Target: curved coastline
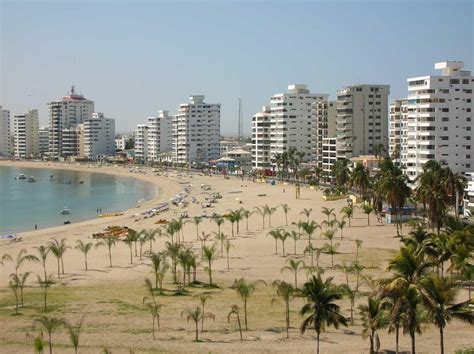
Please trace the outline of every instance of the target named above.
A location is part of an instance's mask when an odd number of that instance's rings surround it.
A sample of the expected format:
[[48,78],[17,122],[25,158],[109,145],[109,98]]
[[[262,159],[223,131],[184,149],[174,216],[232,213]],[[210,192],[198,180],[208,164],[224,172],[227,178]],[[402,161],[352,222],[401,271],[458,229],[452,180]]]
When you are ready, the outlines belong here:
[[30,231],[18,232],[17,234],[23,237],[29,237],[33,235],[41,235],[47,233],[70,232],[79,231],[79,229],[84,229],[90,226],[100,226],[104,227],[112,224],[116,224],[125,220],[136,214],[148,209],[152,206],[164,201],[175,195],[179,192],[181,187],[177,182],[165,177],[155,176],[151,176],[147,174],[133,173],[129,172],[129,167],[109,166],[101,166],[50,162],[14,161],[0,161],[0,166],[60,170],[76,171],[92,173],[99,173],[116,176],[122,178],[132,178],[146,184],[153,186],[153,195],[145,199],[143,203],[138,207],[133,207],[123,211],[124,215],[108,218],[96,218],[88,219],[65,225],[53,226]]

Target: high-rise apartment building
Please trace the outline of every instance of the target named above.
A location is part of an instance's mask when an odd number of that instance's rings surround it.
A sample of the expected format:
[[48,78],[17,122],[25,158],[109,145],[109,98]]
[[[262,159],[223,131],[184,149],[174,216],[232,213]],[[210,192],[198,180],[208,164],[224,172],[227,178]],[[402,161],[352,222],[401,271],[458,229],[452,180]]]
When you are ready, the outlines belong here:
[[[102,155],[115,155],[115,120],[111,118],[106,118],[103,113],[93,113],[92,118],[84,121],[83,125],[83,148],[79,149],[84,151],[79,155],[93,160]],[[80,140],[80,146],[82,143]]]
[[470,71],[464,70],[464,63],[460,61],[448,61],[435,64],[435,69],[441,70],[441,75],[416,77],[407,79],[408,85],[407,110],[407,129],[406,158],[402,159],[402,163],[405,168],[405,172],[413,181],[422,171],[424,164],[430,160],[445,161],[454,172],[465,172],[472,171],[474,167],[473,99],[474,79]]
[[337,92],[337,112],[336,120],[337,152],[338,158],[345,158],[349,159],[360,155],[369,155],[374,154],[381,145],[386,151],[388,148],[388,96],[390,92],[390,85],[376,85],[364,84],[345,87]]
[[160,154],[164,152],[170,152],[172,149],[172,116],[170,116],[168,111],[158,111],[158,117],[147,117],[147,124],[148,128],[147,133],[147,160],[155,162],[160,160]]
[[172,124],[172,162],[180,164],[204,163],[211,160],[219,158],[220,125],[220,104],[214,104],[204,103],[204,95],[195,95],[189,97],[190,102],[179,105],[178,113],[173,117]]
[[84,120],[92,118],[92,114],[94,111],[94,102],[85,98],[83,95],[76,94],[74,86],[72,87],[69,95],[64,97],[60,100],[48,103],[49,109],[50,136],[49,143],[49,153],[51,157],[57,158],[66,156],[70,153],[63,153],[62,149],[63,131],[69,135],[76,125],[81,124]]
[[9,157],[11,154],[11,136],[10,115],[10,111],[5,109],[0,105],[0,157]]
[[38,133],[39,149],[39,154],[42,155],[47,155],[49,151],[49,126],[39,127]]
[[[312,128],[313,150],[313,156],[312,160],[316,162],[318,168],[323,169],[323,145],[327,143],[327,139],[331,138],[335,139],[336,131],[336,109],[337,101],[326,101],[328,100],[318,102],[313,105],[313,124]],[[325,161],[325,169],[327,167]]]
[[39,127],[38,110],[31,110],[24,114],[14,116],[14,129],[15,141],[14,154],[16,158],[32,158],[38,156],[39,152],[39,148],[38,133]]
[[270,140],[271,111],[269,106],[264,106],[261,112],[255,114],[252,118],[252,150],[251,148],[252,156],[252,169],[271,169]]
[[408,117],[407,112],[407,102],[406,98],[401,100],[395,100],[390,103],[389,112],[390,119],[389,120],[389,155],[397,165],[401,165],[402,159],[406,158],[407,134],[407,121]]
[[136,129],[134,133],[134,137],[135,143],[134,142],[135,159],[142,162],[146,162],[148,159],[148,131],[149,127],[145,124],[139,124]]

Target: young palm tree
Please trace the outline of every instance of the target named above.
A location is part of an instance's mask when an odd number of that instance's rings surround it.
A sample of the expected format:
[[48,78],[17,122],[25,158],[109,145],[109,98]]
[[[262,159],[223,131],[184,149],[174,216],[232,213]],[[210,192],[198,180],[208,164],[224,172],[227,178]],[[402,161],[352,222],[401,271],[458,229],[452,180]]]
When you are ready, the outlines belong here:
[[46,313],[47,309],[47,296],[48,292],[52,285],[54,285],[53,277],[51,274],[45,276],[44,280],[38,275],[37,277],[39,285],[43,290],[44,310]]
[[355,302],[358,296],[359,296],[359,292],[355,289],[353,289],[348,285],[343,283],[340,287],[341,293],[342,291],[343,296],[347,297],[350,303],[350,309],[351,325],[354,325],[354,314],[353,316]]
[[248,223],[250,216],[255,212],[250,210],[244,209],[242,207],[242,214],[245,219],[246,223],[246,231],[250,230],[249,229],[249,225]]
[[236,316],[240,334],[240,339],[243,340],[242,330],[240,316],[240,310],[238,306],[236,305],[232,305],[231,310],[228,315],[228,322],[230,322],[230,319],[232,315]]
[[177,259],[182,247],[182,244],[166,242],[166,251],[167,255],[171,258],[172,262],[173,280],[175,284],[177,281]]
[[294,241],[294,255],[297,255],[297,241],[299,240],[300,236],[301,235],[297,232],[293,230],[290,232],[290,236]]
[[331,216],[335,217],[334,208],[321,207],[321,211],[327,218],[327,226],[330,222],[330,220]]
[[88,268],[87,256],[92,247],[93,247],[93,243],[89,242],[85,243],[81,240],[77,240],[76,243],[75,249],[79,250],[84,256],[84,261],[85,269],[87,272]]
[[411,350],[412,354],[416,354],[416,334],[422,334],[421,327],[422,318],[421,309],[421,304],[422,302],[419,290],[416,285],[411,284],[403,290],[404,296],[403,294],[404,307],[405,311],[402,318],[402,322],[404,333],[409,333],[411,340]]
[[105,238],[98,242],[95,246],[96,249],[102,246],[103,246],[107,247],[108,251],[109,259],[109,267],[111,268],[113,267],[112,262],[112,247],[115,247],[116,243],[116,240],[113,238]]
[[279,254],[278,253],[278,241],[281,237],[282,231],[281,229],[275,229],[277,230],[273,230],[269,232],[268,232],[267,236],[269,235],[274,238],[275,242],[275,255]]
[[15,298],[15,315],[18,315],[18,311],[20,302],[20,295],[19,293],[20,285],[19,285],[21,280],[20,279],[15,273],[11,273],[10,276],[9,287],[13,294]]
[[[19,298],[21,307],[24,307],[24,301],[23,290],[26,284],[26,282],[28,278],[31,274],[30,272],[26,272],[24,273],[16,274],[14,273],[10,274],[11,282],[13,281],[13,283],[15,287],[19,292]],[[11,286],[9,287],[13,290]]]
[[203,247],[204,259],[206,259],[208,263],[208,266],[204,270],[208,272],[209,278],[209,285],[213,287],[212,274],[212,264],[216,257],[216,245],[214,244],[210,246],[205,246]]
[[343,213],[346,218],[347,218],[349,223],[349,227],[351,227],[351,219],[353,215],[353,208],[346,206],[341,209],[340,213]]
[[380,299],[369,297],[368,300],[368,304],[359,306],[361,317],[363,329],[362,335],[365,338],[369,337],[370,343],[370,353],[374,354],[379,351],[380,345],[380,341],[377,330],[385,327],[388,323],[388,319],[384,310],[383,305]]
[[321,228],[317,222],[313,221],[309,222],[305,222],[302,224],[302,228],[308,237],[308,245],[312,244],[311,243],[311,238],[316,229],[321,229]]
[[192,222],[195,225],[196,229],[196,240],[200,239],[199,238],[199,224],[201,224],[203,220],[202,217],[198,216],[194,216],[196,217],[193,217]]
[[240,222],[244,217],[243,207],[239,209],[237,209],[231,212],[233,215],[233,219],[235,220],[236,224],[236,231],[238,235],[240,232]]
[[282,240],[282,249],[283,257],[285,257],[285,243],[289,236],[290,238],[291,234],[291,233],[287,231],[283,230],[282,231],[280,237],[281,242]]
[[340,233],[341,241],[343,238],[343,230],[346,225],[346,218],[344,217],[340,219],[342,220],[335,220],[336,227],[340,229]]
[[300,213],[300,215],[302,215],[306,216],[306,222],[309,223],[309,218],[312,212],[312,208],[308,209],[304,208]]
[[19,276],[19,268],[26,262],[38,262],[38,258],[36,256],[32,255],[28,255],[26,249],[21,249],[18,253],[15,259],[11,256],[9,254],[5,254],[2,256],[1,263],[4,264],[5,262],[9,262],[13,263],[14,268],[15,272],[16,275]]
[[52,335],[54,331],[55,331],[62,326],[63,326],[64,322],[62,319],[54,317],[41,316],[41,317],[35,319],[34,322],[40,325],[48,334],[48,339],[49,350],[50,354],[52,354],[52,346],[53,348],[52,339]]
[[356,291],[359,291],[360,278],[362,273],[366,268],[366,267],[362,265],[358,262],[353,262],[352,264],[351,262],[350,269],[351,273],[356,275]]
[[363,241],[359,239],[357,239],[355,240],[356,246],[356,257],[355,261],[357,264],[358,260],[359,250],[361,247],[363,243]]
[[353,273],[352,272],[352,267],[351,265],[347,265],[344,261],[342,264],[338,264],[335,268],[339,270],[343,273],[344,273],[346,281],[346,285],[349,286],[349,274]]
[[65,253],[66,253],[67,249],[71,248],[72,247],[66,245],[66,240],[67,239],[63,238],[59,240],[53,238],[52,240],[48,242],[48,247],[57,260],[58,266],[58,278],[60,278],[60,276],[59,267],[61,263],[61,274],[64,274],[64,262],[63,258]]
[[277,209],[277,207],[271,207],[266,204],[263,208],[266,214],[268,215],[269,227],[273,227],[271,225],[271,217]]
[[234,224],[236,223],[237,219],[237,215],[233,212],[229,212],[229,213],[225,215],[225,219],[227,219],[231,224],[231,232],[233,238],[234,236]]
[[26,338],[29,339],[33,338],[33,345],[35,354],[42,354],[44,353],[44,349],[46,346],[46,341],[44,341],[43,335],[41,331],[40,334],[36,336],[31,335],[28,333],[26,334]]
[[[282,299],[285,305],[285,313],[286,331],[287,337],[289,340],[290,317],[290,302],[297,296],[298,290],[290,284],[283,281],[276,280],[271,284],[276,290],[277,295]],[[273,304],[276,299],[272,299],[272,304]]]
[[235,279],[233,284],[231,288],[235,289],[237,293],[243,301],[244,309],[244,317],[245,329],[248,330],[247,311],[247,304],[248,300],[255,291],[257,286],[260,284],[264,284],[266,287],[266,283],[262,280],[260,280],[253,282],[248,282],[244,277],[239,279]]
[[474,325],[474,312],[469,307],[469,301],[461,303],[455,304],[456,297],[458,291],[451,279],[435,276],[430,276],[422,280],[422,296],[423,302],[430,315],[432,322],[438,327],[440,336],[440,353],[444,354],[444,328],[453,318],[461,320]]
[[331,242],[328,244],[326,243],[323,247],[323,253],[330,254],[331,256],[331,268],[335,267],[334,266],[334,255],[337,254],[337,250],[339,246],[339,243],[333,244],[334,233],[333,232],[329,230],[324,233],[326,238]]
[[230,240],[226,239],[225,242],[224,246],[226,251],[227,265],[227,269],[230,269],[230,264],[229,257],[230,249],[234,247],[231,243]]
[[83,315],[80,320],[76,325],[72,325],[66,322],[64,323],[68,332],[69,337],[72,345],[76,354],[77,354],[79,345],[79,341],[83,323],[84,319]]
[[304,262],[301,260],[297,260],[290,258],[288,258],[286,264],[287,262],[287,266],[282,267],[281,272],[284,273],[282,272],[286,270],[292,272],[293,272],[294,276],[295,285],[295,289],[299,288],[298,287],[298,272],[302,270],[305,266]]
[[282,209],[285,215],[285,225],[288,226],[288,212],[292,209],[287,205],[289,204],[283,203],[285,204],[281,204]]
[[362,208],[364,213],[367,215],[367,224],[369,227],[370,223],[370,214],[373,212],[374,208],[369,204],[363,204]]
[[217,233],[221,234],[221,226],[224,222],[225,221],[223,217],[217,214],[212,217],[212,222],[213,220],[216,224],[218,228]]
[[169,266],[166,260],[167,257],[165,252],[160,252],[158,253],[152,253],[148,255],[151,261],[152,272],[153,272],[155,279],[155,289],[159,289],[161,293],[163,291],[162,286],[162,282],[167,270],[168,270]]
[[125,239],[123,239],[123,242],[128,245],[130,252],[130,264],[133,264],[133,246],[135,242],[136,242],[138,238],[138,234],[136,231],[132,230],[128,230],[128,233]]
[[151,281],[147,278],[145,278],[145,285],[148,295],[143,298],[143,303],[149,310],[152,317],[152,333],[153,341],[155,338],[155,322],[156,320],[158,330],[160,330],[160,312],[162,305],[157,302],[153,287]]
[[43,268],[43,273],[45,278],[46,278],[47,272],[46,266],[47,258],[49,254],[50,250],[49,248],[44,246],[45,245],[39,245],[41,246],[37,246],[33,247],[37,250],[38,255],[34,261],[40,263]]
[[204,332],[204,327],[205,311],[205,305],[210,296],[203,294],[199,296],[199,298],[200,302],[202,311],[201,322],[201,332]]
[[223,256],[224,242],[225,242],[227,238],[225,234],[221,232],[222,233],[214,233],[215,237],[215,239],[220,241],[220,248],[221,258],[223,258]]
[[[318,248],[314,247],[312,244],[309,244],[305,249],[303,253],[306,255],[306,254],[310,254],[311,256],[311,267],[315,266],[314,265],[314,253],[318,251]],[[318,268],[319,266],[319,258],[318,256],[317,262]]]
[[156,229],[151,228],[147,230],[145,229],[141,231],[141,232],[145,240],[149,242],[149,250],[148,252],[152,253],[153,243],[156,239],[156,235],[161,236],[161,232],[162,232],[160,228],[154,228]]
[[308,327],[313,327],[317,335],[317,354],[319,354],[320,333],[324,331],[325,327],[333,326],[337,329],[341,325],[347,326],[347,320],[340,312],[340,306],[334,303],[334,301],[342,299],[342,295],[337,288],[337,287],[332,284],[332,278],[327,278],[324,282],[318,274],[318,277],[314,276],[306,283],[305,283],[301,294],[305,297],[307,302],[300,311],[301,315],[308,315],[301,324],[301,331],[303,334]]
[[199,340],[199,323],[202,319],[204,316],[209,317],[215,320],[215,316],[211,313],[209,313],[203,314],[201,308],[202,307],[196,306],[196,308],[192,309],[187,309],[182,312],[181,316],[185,315],[188,323],[191,319],[195,324],[195,341],[198,342]]
[[261,217],[262,215],[262,230],[265,229],[265,218],[267,214],[266,210],[263,208],[258,207],[254,207],[255,212],[257,212]]

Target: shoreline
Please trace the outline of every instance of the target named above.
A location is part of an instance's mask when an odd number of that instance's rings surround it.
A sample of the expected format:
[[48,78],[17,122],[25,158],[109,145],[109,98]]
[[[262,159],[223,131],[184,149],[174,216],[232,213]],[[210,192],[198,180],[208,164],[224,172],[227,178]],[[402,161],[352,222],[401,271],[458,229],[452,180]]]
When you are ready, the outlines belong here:
[[[167,184],[173,184],[180,189],[180,185],[175,181],[166,177],[157,176],[153,176],[137,173],[133,173],[129,171],[129,167],[109,166],[104,165],[100,167],[95,165],[88,165],[50,162],[0,161],[0,166],[26,168],[75,171],[81,172],[100,173],[123,178],[131,178],[149,185],[148,188],[153,188],[151,197],[145,197],[143,202],[139,207],[135,206],[120,211],[123,215],[113,217],[99,218],[89,218],[69,224],[63,225],[49,226],[35,230],[20,231],[13,233],[24,238],[49,232],[70,231],[76,228],[85,228],[89,226],[96,226],[100,224],[106,225],[115,222],[122,222],[134,214],[140,213],[161,202],[167,200],[179,192],[177,190],[174,194],[175,188],[168,188]],[[9,244],[0,244],[0,247]]]

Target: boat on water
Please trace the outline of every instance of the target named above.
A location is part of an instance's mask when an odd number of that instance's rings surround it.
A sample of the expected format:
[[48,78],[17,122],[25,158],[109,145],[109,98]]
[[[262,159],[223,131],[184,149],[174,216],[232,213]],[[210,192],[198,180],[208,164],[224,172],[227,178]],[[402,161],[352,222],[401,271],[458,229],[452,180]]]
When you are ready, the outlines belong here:
[[71,209],[67,208],[69,207],[64,207],[59,213],[63,215],[66,215],[71,213]]
[[26,175],[22,174],[20,174],[16,177],[15,178],[15,179],[22,180],[23,180],[27,179]]
[[36,180],[34,176],[30,176],[27,181],[30,182],[36,182]]

